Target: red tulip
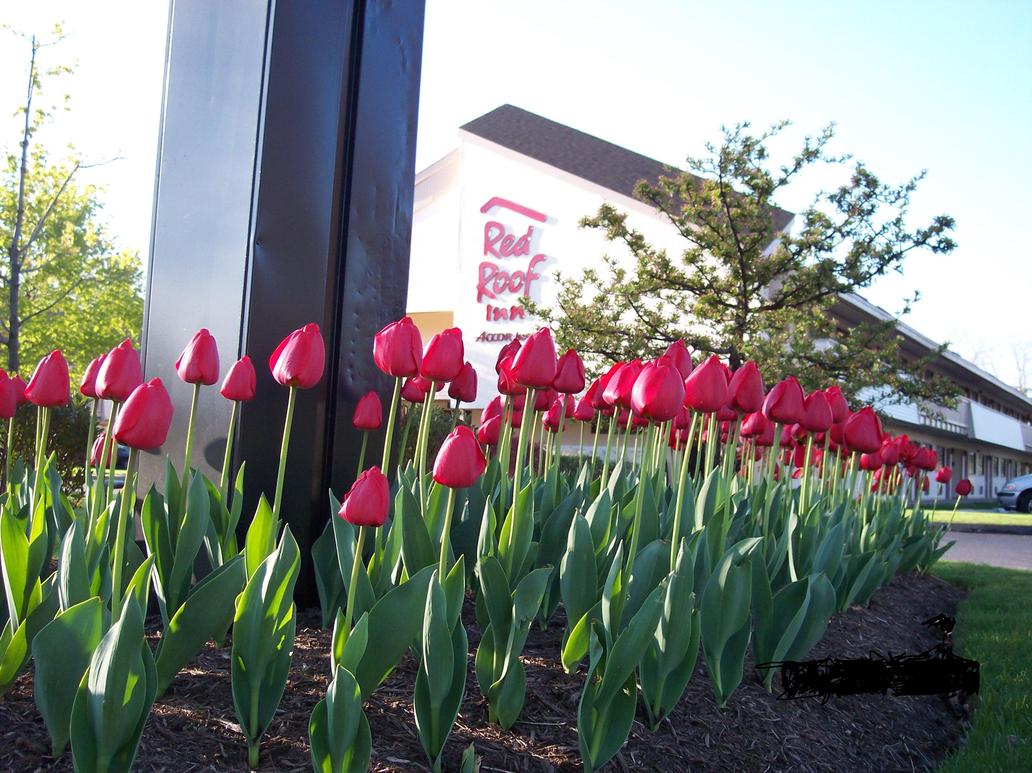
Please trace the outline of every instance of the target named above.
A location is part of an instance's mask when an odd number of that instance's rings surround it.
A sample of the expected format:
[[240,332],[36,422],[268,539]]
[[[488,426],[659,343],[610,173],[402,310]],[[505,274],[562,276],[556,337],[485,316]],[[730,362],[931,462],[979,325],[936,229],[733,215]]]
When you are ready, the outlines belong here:
[[659,422],[672,420],[683,408],[685,389],[684,382],[671,358],[663,356],[654,361],[647,363],[639,373],[632,388],[631,407],[637,414]]
[[550,387],[557,376],[558,360],[550,329],[542,327],[525,340],[513,359],[512,372],[516,382],[524,386],[539,389]]
[[897,443],[887,439],[883,444],[880,450],[880,454],[886,466],[893,466],[897,464],[899,460],[899,448]]
[[687,442],[688,430],[683,428],[679,428],[672,424],[668,436],[668,445],[672,450],[677,451],[683,450]]
[[501,433],[502,425],[502,415],[495,415],[482,422],[477,432],[477,438],[482,445],[489,446],[493,446],[498,444]]
[[928,492],[930,487],[929,482],[929,478],[926,476],[922,476],[922,491],[926,493]]
[[536,412],[546,411],[558,397],[558,392],[550,388],[536,392],[533,410]]
[[38,406],[45,407],[58,407],[66,405],[70,398],[70,384],[68,366],[60,350],[54,350],[40,361],[27,386],[25,394],[29,401]]
[[679,429],[687,428],[690,423],[690,418],[689,411],[682,405],[675,417],[673,421],[673,426]]
[[374,362],[381,371],[397,378],[409,378],[419,374],[423,356],[421,334],[410,317],[406,316],[400,320],[386,325],[374,336],[373,349]]
[[29,402],[29,401],[25,393],[27,388],[27,384],[21,376],[17,374],[9,377],[16,388],[17,402],[19,406],[23,405]]
[[760,410],[747,415],[744,419],[740,432],[741,436],[745,438],[753,437],[761,435],[765,432],[770,423]]
[[501,362],[507,358],[514,358],[521,347],[520,337],[516,337],[500,349],[496,361],[495,369],[497,374],[501,374]]
[[804,399],[803,409],[800,424],[811,432],[824,432],[830,429],[833,423],[833,414],[826,394],[821,391],[815,391]]
[[728,400],[728,382],[726,372],[721,362],[715,355],[711,355],[690,374],[685,382],[684,404],[695,410],[704,413],[714,413],[724,406]]
[[938,465],[938,456],[934,449],[927,447],[920,447],[914,458],[914,463],[918,468],[929,472],[936,469]]
[[8,376],[3,370],[0,370],[0,418],[9,419],[13,418],[16,413],[18,405],[18,386]]
[[611,375],[603,391],[603,399],[606,404],[612,406],[618,406],[629,409],[631,405],[633,386],[642,369],[642,364],[637,358],[625,363]]
[[220,394],[226,399],[238,402],[247,402],[254,398],[256,390],[256,373],[250,357],[245,355],[231,366],[220,388]]
[[966,496],[972,493],[973,490],[973,486],[970,480],[966,479],[962,479],[956,484],[955,491],[959,496]]
[[602,398],[603,389],[602,378],[600,377],[592,381],[588,387],[582,399],[586,401],[595,411],[602,407],[598,404],[604,405],[604,401]]
[[319,327],[316,323],[308,323],[302,328],[295,330],[279,344],[269,358],[269,367],[275,380],[284,386],[306,389],[313,387],[321,380],[325,366],[325,346]]
[[549,432],[556,433],[560,429],[564,411],[563,403],[559,399],[555,399],[551,405],[542,420],[543,425]]
[[510,414],[510,423],[511,427],[518,429],[522,427],[522,418],[526,400],[526,396],[522,394],[513,396],[513,403],[512,410]]
[[453,488],[469,488],[482,475],[486,467],[486,458],[472,430],[464,425],[458,425],[445,439],[437,455],[433,469],[433,478],[438,484]]
[[866,406],[848,418],[844,426],[843,433],[845,441],[851,449],[865,453],[872,453],[879,450],[882,444],[882,429],[880,420],[871,406]]
[[408,378],[404,383],[401,392],[401,397],[408,402],[421,404],[425,401],[426,395],[429,388],[429,383],[424,386],[424,382],[418,378]]
[[936,478],[936,482],[944,484],[949,484],[952,478],[952,469],[948,466],[943,466],[937,471]]
[[800,423],[804,412],[804,398],[803,391],[797,379],[793,375],[775,384],[766,397],[762,409],[764,414],[769,420],[784,425]]
[[593,420],[595,412],[587,395],[586,394],[576,401],[573,413],[573,418],[578,421],[585,422],[589,422]]
[[862,470],[869,471],[879,470],[883,466],[883,460],[879,451],[861,454],[860,461],[860,466]]
[[382,403],[376,391],[370,391],[361,397],[357,403],[354,411],[352,423],[355,428],[365,432],[379,430],[382,424]]
[[754,413],[761,410],[765,396],[765,386],[759,370],[755,362],[748,361],[732,374],[728,387],[730,407],[742,414]]
[[420,375],[430,380],[441,383],[449,382],[458,377],[462,370],[464,362],[464,349],[461,330],[457,328],[449,328],[440,333],[433,336],[426,348],[420,368]]
[[105,432],[101,432],[96,438],[91,448],[90,461],[90,466],[95,468],[101,466],[102,458],[104,454],[104,447],[107,442],[107,436]]
[[342,500],[337,516],[356,526],[379,527],[383,525],[389,512],[390,500],[388,480],[376,465],[360,474]]
[[168,394],[160,378],[155,378],[136,387],[119,411],[113,434],[116,442],[138,450],[151,450],[159,448],[166,440],[173,414],[173,406]]
[[141,364],[139,354],[133,346],[131,339],[127,338],[120,344],[109,352],[98,371],[96,382],[96,391],[99,397],[117,402],[123,402],[143,380]]
[[217,382],[219,374],[219,358],[216,341],[207,328],[201,328],[193,337],[176,362],[175,367],[178,376],[184,382],[194,384],[212,385]]
[[501,395],[497,395],[490,400],[481,413],[480,422],[482,424],[486,423],[489,419],[496,417],[502,417],[504,413],[504,404]]
[[735,421],[739,418],[739,414],[733,409],[725,405],[718,409],[716,413],[717,420],[723,423],[727,423]]
[[509,355],[501,360],[498,364],[497,368],[498,372],[498,391],[502,394],[510,396],[523,395],[526,391],[526,387],[518,383],[513,372],[513,356]]
[[98,399],[96,384],[97,375],[107,355],[104,354],[92,360],[87,367],[83,376],[79,390],[81,394],[89,398]]
[[462,367],[459,374],[450,384],[448,390],[448,395],[457,401],[470,403],[476,401],[478,383],[476,370],[469,362],[465,362]]
[[850,412],[849,407],[840,387],[836,386],[829,386],[824,391],[829,403],[832,413],[834,423],[838,423],[844,421],[848,416]]
[[680,339],[669,345],[664,355],[670,357],[674,366],[680,374],[683,380],[689,376],[693,369],[693,364],[691,356],[683,339]]
[[557,366],[557,372],[552,385],[556,391],[566,394],[576,394],[585,388],[585,372],[583,363],[577,352],[572,348],[559,358]]
[[575,400],[573,395],[563,395],[559,398],[562,400],[564,407],[564,415],[566,419],[574,419]]

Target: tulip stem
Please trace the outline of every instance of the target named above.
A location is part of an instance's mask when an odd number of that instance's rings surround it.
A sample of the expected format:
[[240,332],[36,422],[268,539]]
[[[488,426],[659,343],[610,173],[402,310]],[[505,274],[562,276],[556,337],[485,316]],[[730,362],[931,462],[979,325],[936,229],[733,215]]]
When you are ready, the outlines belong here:
[[223,502],[228,509],[230,492],[229,488],[230,478],[232,450],[236,424],[240,407],[240,402],[234,400],[227,432],[223,464],[221,474],[220,487],[223,497]]
[[273,509],[273,515],[275,522],[279,519],[282,501],[285,474],[291,429],[296,399],[297,387],[290,386],[283,435],[281,441],[281,445]]
[[601,429],[601,414],[592,429],[593,436],[591,458],[591,471],[593,475],[597,458],[597,453],[598,441]]
[[347,596],[344,625],[342,635],[342,643],[346,642],[351,632],[357,589],[359,567],[363,565],[363,556],[367,527],[359,526],[351,570],[350,581],[346,590]]
[[447,574],[448,558],[450,543],[450,531],[455,500],[455,488],[448,487],[448,493],[447,502],[445,510],[445,518],[442,531],[439,561],[438,582],[443,583]]
[[681,527],[684,507],[684,490],[687,479],[690,455],[689,450],[693,441],[699,419],[699,414],[693,414],[686,445],[682,456],[678,482],[671,539],[671,567],[676,566],[676,560],[679,547]]
[[[8,428],[5,458],[5,485],[7,490],[10,490],[11,486],[12,467],[14,446],[14,417],[12,416],[8,421]],[[90,468],[87,463],[87,470]]]
[[195,383],[192,396],[184,455],[183,484],[184,491],[187,487],[193,443],[195,421],[198,403],[200,388],[200,383]]
[[603,488],[607,485],[610,462],[611,445],[614,422],[616,418],[616,409],[610,414],[607,432],[606,447],[601,484]]
[[112,611],[113,619],[117,619],[121,616],[122,602],[122,577],[129,506],[129,502],[133,498],[135,482],[132,478],[138,455],[137,449],[131,449],[126,474],[126,480],[122,488],[121,493],[113,557],[112,594]]
[[584,454],[584,422],[580,422],[579,431],[578,458],[578,464],[582,463]]
[[40,419],[40,436],[37,448],[37,452],[33,498],[33,510],[41,493],[41,485],[43,482],[43,470],[46,460],[46,447],[50,424],[50,408],[44,406],[40,406],[38,412]]
[[413,422],[415,415],[414,410],[406,410],[406,416],[399,449],[399,456],[398,467],[402,468],[405,460],[404,455]]
[[114,438],[114,432],[121,403],[113,402],[112,415],[109,426],[108,439],[108,443],[109,451],[107,461],[107,473],[105,505],[113,500],[114,493],[114,480],[117,467],[117,443]]
[[425,482],[427,463],[428,443],[433,400],[436,390],[436,384],[431,380],[429,389],[424,397],[423,409],[420,419],[420,425],[417,437],[417,448],[418,454],[417,479],[420,496],[421,509],[425,516],[427,505],[428,487]]
[[813,434],[808,432],[804,455],[804,463],[801,483],[800,486],[800,511],[803,516],[808,512],[810,467],[813,448]]
[[[91,456],[94,437],[96,430],[96,422],[98,406],[98,399],[93,399],[92,403],[86,449],[85,464],[84,493],[86,500],[86,510],[88,514],[91,512],[90,501],[91,475]],[[8,453],[10,450],[12,437],[9,432],[8,445]]]
[[369,432],[363,430],[363,436],[357,468],[356,477],[361,474],[364,468],[364,464],[367,447],[368,444]]
[[514,504],[520,490],[520,482],[522,470],[523,456],[527,443],[528,431],[532,424],[531,418],[535,396],[535,388],[527,388],[519,436],[517,443],[514,472],[513,477],[514,482],[513,497]]
[[[381,468],[381,472],[389,478],[389,466],[391,457],[392,443],[402,383],[402,378],[396,378],[391,402],[388,414],[387,424],[385,434]],[[400,454],[403,454],[405,442],[407,438],[409,424],[406,424]]]
[[95,519],[99,512],[100,493],[103,485],[104,475],[107,469],[113,432],[114,422],[117,417],[117,403],[113,403],[112,416],[107,426],[101,449],[101,455],[97,469],[97,474],[93,484],[93,492],[90,502],[91,518]]

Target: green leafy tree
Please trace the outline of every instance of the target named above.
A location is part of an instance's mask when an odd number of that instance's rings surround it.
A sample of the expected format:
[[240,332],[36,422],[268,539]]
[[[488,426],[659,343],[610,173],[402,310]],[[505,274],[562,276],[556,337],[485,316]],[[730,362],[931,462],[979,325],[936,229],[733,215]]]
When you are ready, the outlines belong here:
[[65,158],[56,159],[36,140],[39,130],[53,119],[55,105],[44,102],[50,84],[72,70],[64,65],[44,67],[41,62],[44,51],[62,38],[58,27],[52,41],[44,43],[34,36],[25,39],[29,49],[25,97],[17,112],[20,132],[16,148],[5,154],[0,172],[0,243],[4,252],[0,264],[0,342],[6,349],[8,370],[30,372],[37,360],[50,350],[61,348],[74,375],[82,372],[89,360],[127,336],[138,336],[142,317],[141,270],[138,254],[117,250],[100,220],[101,206],[97,187],[77,184],[75,177],[83,169],[95,165],[84,162],[70,146]]
[[907,223],[911,196],[924,173],[896,186],[884,183],[862,163],[853,163],[848,179],[836,189],[818,194],[788,229],[793,216],[775,205],[784,190],[806,170],[820,164],[846,164],[850,157],[829,155],[834,126],[804,140],[801,150],[782,166],[770,163],[767,144],[789,124],[782,122],[761,133],[751,134],[747,123],[726,130],[720,147],[708,143],[706,157],[688,158],[688,171],[673,170],[654,183],[641,181],[635,195],[655,208],[684,240],[684,249],[676,256],[650,244],[616,207],[605,203],[594,216],[582,219],[582,227],[600,230],[620,251],[575,278],[562,278],[556,306],[548,309],[528,302],[529,309],[552,323],[561,344],[578,348],[596,369],[609,361],[660,354],[672,342],[682,337],[699,352],[721,354],[734,369],[747,359],[756,359],[768,383],[794,373],[808,390],[836,383],[853,398],[867,387],[879,387],[892,399],[950,403],[954,392],[948,382],[925,372],[934,356],[912,359],[902,351],[895,321],[840,328],[830,310],[841,294],[858,292],[889,271],[899,270],[908,253],[922,248],[941,255],[954,249],[952,217],[941,215],[916,229]]

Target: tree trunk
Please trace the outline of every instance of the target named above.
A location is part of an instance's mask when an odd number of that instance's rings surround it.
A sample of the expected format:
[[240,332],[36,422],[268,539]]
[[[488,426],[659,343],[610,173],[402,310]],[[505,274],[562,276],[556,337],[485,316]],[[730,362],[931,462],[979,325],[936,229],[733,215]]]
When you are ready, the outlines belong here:
[[9,254],[10,278],[9,287],[8,347],[7,367],[10,373],[16,373],[20,366],[20,316],[19,312],[20,276],[20,263],[16,251],[11,250]]

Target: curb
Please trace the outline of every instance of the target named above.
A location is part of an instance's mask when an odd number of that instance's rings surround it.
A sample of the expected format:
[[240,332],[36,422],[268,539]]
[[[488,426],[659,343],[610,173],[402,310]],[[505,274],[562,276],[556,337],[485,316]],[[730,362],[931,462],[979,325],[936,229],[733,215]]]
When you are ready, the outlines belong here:
[[1023,525],[1001,525],[979,524],[955,524],[949,530],[955,532],[970,533],[1005,534],[1027,536],[1032,536],[1032,524],[1027,526]]

